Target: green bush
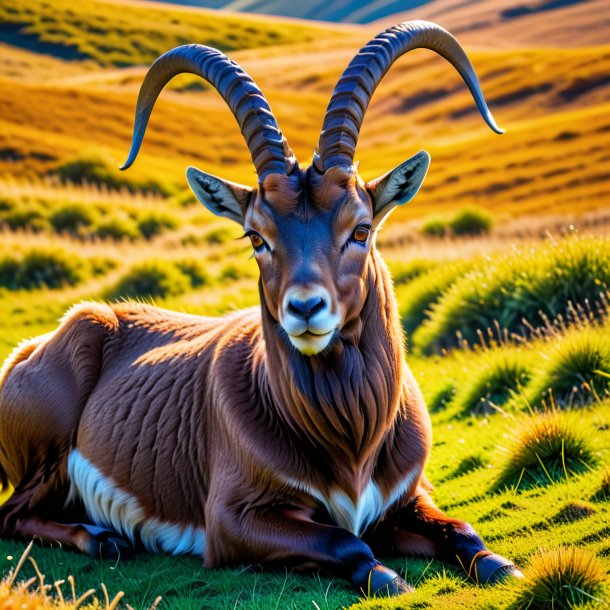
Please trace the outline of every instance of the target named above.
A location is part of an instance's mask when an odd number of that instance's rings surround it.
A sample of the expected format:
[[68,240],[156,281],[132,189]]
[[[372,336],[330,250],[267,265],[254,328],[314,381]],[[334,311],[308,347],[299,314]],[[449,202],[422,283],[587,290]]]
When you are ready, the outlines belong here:
[[116,161],[109,156],[96,152],[90,153],[85,152],[71,159],[64,161],[56,168],[55,172],[62,181],[78,184],[88,183],[106,187],[110,189],[117,190],[124,188],[132,192],[142,191],[151,192],[168,196],[176,190],[173,186],[157,181],[137,182],[127,174],[121,172],[117,167]]
[[176,261],[176,267],[189,278],[190,283],[192,287],[196,288],[210,283],[210,279],[202,264],[197,261],[185,259],[183,260]]
[[412,281],[404,285],[398,285],[396,292],[400,317],[404,328],[407,333],[411,333],[422,324],[428,312],[431,308],[461,275],[465,274],[473,264],[469,262],[458,261],[459,262],[444,263],[429,271],[421,274]]
[[503,348],[498,350],[487,351],[481,359],[482,363],[480,370],[475,371],[468,375],[461,390],[453,401],[459,405],[459,409],[462,413],[479,414],[488,414],[493,412],[499,407],[505,407],[510,400],[518,396],[519,392],[527,383],[531,375],[524,353]]
[[149,240],[159,235],[167,230],[172,230],[177,228],[179,222],[175,218],[167,214],[156,212],[150,212],[140,217],[137,222],[138,230],[142,236]]
[[48,221],[44,210],[38,202],[28,201],[24,201],[13,207],[5,212],[0,214],[0,222],[5,225],[11,230],[28,230],[36,233],[41,232],[48,228]]
[[[468,274],[461,277],[440,295],[427,320],[418,329],[413,338],[414,344],[427,354],[457,346],[457,332],[471,345],[479,342],[478,332],[497,326],[510,332],[528,333],[528,324],[536,327],[560,316],[567,316],[572,304],[594,303],[610,288],[610,240],[603,238],[586,238],[572,237],[556,243],[549,243],[524,251],[515,251],[507,255],[498,255],[481,260]],[[523,319],[529,322],[524,326]]]
[[429,237],[445,237],[449,232],[449,223],[443,217],[437,216],[431,216],[423,221],[420,227],[420,232]]
[[137,239],[140,234],[135,222],[129,218],[125,217],[116,217],[116,216],[100,221],[94,229],[94,235],[104,239],[112,239],[116,241],[127,240],[131,241]]
[[405,263],[401,261],[386,261],[391,272],[393,280],[395,286],[408,283],[439,265],[437,261],[421,258],[415,258]]
[[212,245],[220,245],[231,239],[234,235],[234,231],[228,228],[224,227],[219,227],[209,231],[204,235],[204,239],[207,244]]
[[536,405],[544,400],[551,401],[562,407],[583,406],[610,394],[610,332],[594,327],[573,331],[553,342],[547,358],[543,360],[537,375],[532,381],[528,394],[530,403]]
[[179,269],[173,262],[164,260],[152,260],[134,265],[119,281],[112,291],[107,296],[111,298],[163,298],[184,293],[190,289],[191,284],[189,277]]
[[462,210],[455,214],[448,224],[450,231],[455,235],[479,235],[489,232],[493,224],[491,215],[486,210],[475,207],[470,207]]
[[94,220],[94,216],[91,210],[86,207],[82,204],[74,203],[67,203],[52,212],[49,219],[52,227],[58,233],[68,233],[74,235],[78,235],[83,228],[91,226]]
[[20,257],[6,256],[0,260],[0,285],[11,290],[24,289],[32,289],[44,287],[53,289],[76,284],[83,279],[87,271],[85,262],[79,258],[62,250],[50,248],[36,248],[28,251]]

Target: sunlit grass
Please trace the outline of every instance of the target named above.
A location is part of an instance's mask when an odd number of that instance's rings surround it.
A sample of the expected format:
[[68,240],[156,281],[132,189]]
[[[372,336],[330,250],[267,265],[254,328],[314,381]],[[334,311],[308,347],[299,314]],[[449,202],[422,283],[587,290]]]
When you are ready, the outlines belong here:
[[563,407],[573,407],[586,405],[610,393],[610,333],[603,329],[592,327],[571,332],[551,343],[528,392],[530,402],[538,404],[543,401],[554,403]]
[[446,283],[445,287],[439,287],[441,292],[428,318],[415,333],[412,343],[427,353],[458,345],[463,339],[470,344],[480,343],[479,333],[495,326],[513,333],[528,332],[529,326],[536,327],[561,316],[567,317],[571,304],[595,303],[610,287],[610,241],[606,238],[584,238],[574,237],[556,242],[548,242],[540,246],[517,250],[506,255],[480,261],[469,273]]
[[585,471],[593,466],[597,461],[595,450],[589,435],[584,432],[578,424],[578,420],[568,414],[553,410],[534,414],[527,418],[519,420],[517,428],[500,473],[495,484],[496,490],[508,487],[516,490],[552,484]]
[[575,548],[560,548],[541,551],[531,559],[526,572],[527,580],[524,581],[518,600],[513,607],[525,610],[527,608],[534,610],[570,610],[590,604],[598,607],[605,600],[601,597],[607,581],[607,574],[594,555],[586,550]]

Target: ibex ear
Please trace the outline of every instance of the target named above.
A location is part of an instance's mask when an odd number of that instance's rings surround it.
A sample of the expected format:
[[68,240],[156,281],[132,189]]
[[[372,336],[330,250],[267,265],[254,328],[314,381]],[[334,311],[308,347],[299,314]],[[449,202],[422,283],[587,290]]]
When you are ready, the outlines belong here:
[[191,166],[187,168],[186,176],[191,189],[203,205],[216,215],[228,218],[243,225],[245,212],[253,191],[251,188],[227,181],[211,175]]
[[414,156],[380,178],[368,182],[365,186],[372,199],[374,208],[373,229],[378,228],[383,221],[396,206],[410,201],[418,191],[426,175],[430,161],[429,153],[421,151]]

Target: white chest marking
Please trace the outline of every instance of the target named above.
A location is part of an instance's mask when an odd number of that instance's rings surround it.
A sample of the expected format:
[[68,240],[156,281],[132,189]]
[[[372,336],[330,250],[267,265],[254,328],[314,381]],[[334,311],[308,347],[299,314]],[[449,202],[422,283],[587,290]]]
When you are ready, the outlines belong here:
[[345,492],[340,490],[332,492],[330,496],[326,496],[318,489],[291,478],[285,478],[286,483],[310,495],[324,505],[330,515],[338,525],[359,536],[374,522],[386,512],[411,487],[416,483],[421,473],[421,467],[417,466],[406,474],[391,491],[388,497],[384,497],[378,486],[373,480],[369,481],[355,503],[351,500]]
[[154,553],[187,554],[203,556],[205,545],[205,532],[203,528],[190,525],[185,526],[146,517],[142,508],[134,497],[117,487],[113,481],[105,476],[77,450],[72,450],[68,458],[68,470],[70,482],[70,498],[79,497],[83,502],[88,515],[96,525],[108,527],[127,538],[133,543],[137,536],[148,551]]

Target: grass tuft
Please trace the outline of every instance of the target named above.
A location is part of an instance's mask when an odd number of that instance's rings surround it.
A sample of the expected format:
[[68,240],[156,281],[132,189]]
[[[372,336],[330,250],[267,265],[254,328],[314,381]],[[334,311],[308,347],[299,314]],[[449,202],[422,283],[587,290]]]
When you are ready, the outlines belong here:
[[456,391],[455,383],[451,381],[447,381],[436,386],[433,392],[426,401],[428,409],[431,413],[435,413],[445,409],[452,401],[455,395]]
[[530,377],[530,372],[528,364],[524,359],[524,355],[520,352],[507,349],[501,350],[491,350],[486,353],[482,369],[474,373],[466,382],[462,390],[456,397],[455,402],[459,404],[460,411],[465,414],[489,414],[506,405],[517,396],[519,391],[528,381]]
[[559,523],[571,523],[585,518],[595,513],[595,509],[590,504],[578,501],[573,501],[565,504],[558,512],[553,519]]
[[10,290],[45,288],[55,289],[74,285],[80,282],[84,277],[86,264],[84,260],[59,248],[48,247],[44,248],[33,248],[20,256],[6,255],[0,259],[0,287],[4,287]]
[[575,236],[570,238],[522,251],[516,250],[506,255],[489,257],[481,261],[467,274],[443,285],[429,316],[413,336],[414,345],[426,353],[434,353],[460,344],[460,337],[469,345],[479,344],[486,329],[497,327],[513,334],[526,335],[540,326],[568,315],[577,305],[595,304],[610,287],[610,241],[606,238],[582,238]]
[[534,414],[521,420],[517,434],[501,472],[493,486],[497,490],[510,487],[514,489],[525,489],[552,484],[589,469],[596,461],[591,442],[577,421],[564,412],[553,410]]
[[171,261],[161,260],[149,260],[135,265],[122,277],[107,296],[109,298],[163,298],[181,294],[188,291],[191,287],[191,282],[188,275],[183,272]]
[[455,478],[469,473],[484,467],[487,462],[481,453],[476,453],[463,458],[453,472],[451,474],[449,478]]
[[426,272],[421,274],[412,281],[403,285],[399,285],[396,290],[396,294],[399,305],[399,313],[404,328],[407,333],[411,333],[423,323],[432,307],[453,284],[471,268],[472,262],[457,261],[443,264]]
[[558,406],[565,407],[585,406],[610,394],[610,377],[602,373],[610,373],[610,333],[598,328],[585,327],[569,333],[552,343],[550,356],[541,366],[528,392],[530,403],[537,404],[551,398]]
[[605,571],[591,552],[582,549],[561,547],[553,550],[543,550],[532,558],[526,572],[526,578],[522,584],[518,599],[513,607],[519,609],[544,610],[569,610],[591,603],[599,603],[606,579]]

